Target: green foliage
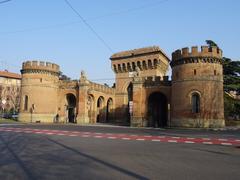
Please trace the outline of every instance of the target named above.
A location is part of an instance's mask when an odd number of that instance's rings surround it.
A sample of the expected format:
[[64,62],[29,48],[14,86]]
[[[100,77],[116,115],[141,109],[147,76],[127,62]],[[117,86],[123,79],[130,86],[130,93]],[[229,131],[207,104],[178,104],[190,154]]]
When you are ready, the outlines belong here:
[[239,95],[240,93],[240,61],[233,61],[229,58],[225,58],[224,56],[223,61],[223,65],[224,83],[224,90],[228,92],[231,91],[236,91]]
[[218,46],[214,41],[210,40],[206,40],[206,44],[210,47],[216,46],[217,48]]
[[59,75],[59,79],[62,80],[68,81],[72,79],[71,78],[64,74],[60,71]]
[[229,99],[232,97],[225,97],[224,101],[225,111],[225,118],[228,119],[240,120],[240,101],[232,99]]
[[226,94],[224,94],[224,102],[225,118],[228,119],[230,118],[235,119],[239,119],[240,117],[240,101],[235,99],[234,99],[228,95]]
[[[229,58],[224,57],[223,60],[223,66],[224,84],[224,88],[225,92],[235,91],[239,96],[240,92],[240,61],[233,61]],[[233,98],[226,94],[225,94],[224,98],[225,118],[227,119],[231,118],[232,119],[239,119],[240,117],[240,100],[233,99]]]

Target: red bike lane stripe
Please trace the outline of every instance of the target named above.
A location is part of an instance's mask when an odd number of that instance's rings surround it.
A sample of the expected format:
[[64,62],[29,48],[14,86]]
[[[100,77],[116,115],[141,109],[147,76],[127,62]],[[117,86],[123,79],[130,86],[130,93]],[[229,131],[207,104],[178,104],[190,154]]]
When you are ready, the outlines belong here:
[[193,143],[201,144],[205,144],[226,145],[240,145],[240,140],[238,139],[229,138],[229,139],[223,138],[225,139],[217,138],[210,138],[186,137],[166,136],[162,136],[142,135],[122,134],[105,133],[89,132],[68,131],[62,130],[39,129],[23,128],[22,128],[0,127],[0,131],[14,132],[21,133],[19,132],[28,133],[40,134],[53,135],[69,136],[76,137],[76,136],[83,137],[104,138],[109,139],[133,140],[140,141],[152,141],[161,142],[178,143],[182,143],[195,144]]

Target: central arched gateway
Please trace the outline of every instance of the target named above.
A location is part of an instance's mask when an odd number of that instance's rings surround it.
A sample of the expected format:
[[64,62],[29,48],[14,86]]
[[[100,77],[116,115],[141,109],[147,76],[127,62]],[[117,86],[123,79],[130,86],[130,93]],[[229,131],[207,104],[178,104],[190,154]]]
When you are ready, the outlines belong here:
[[76,111],[75,113],[76,109],[76,97],[72,94],[70,93],[66,95],[67,103],[68,103],[67,106],[67,112],[68,122],[71,123],[75,123]]
[[151,94],[148,99],[148,125],[154,127],[165,127],[167,126],[168,112],[168,108],[167,97],[163,94],[159,92],[155,92]]

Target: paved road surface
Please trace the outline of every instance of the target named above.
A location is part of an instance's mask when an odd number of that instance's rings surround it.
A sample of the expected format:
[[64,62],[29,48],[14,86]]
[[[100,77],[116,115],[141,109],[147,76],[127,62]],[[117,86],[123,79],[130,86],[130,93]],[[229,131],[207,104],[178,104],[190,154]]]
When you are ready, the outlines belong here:
[[106,179],[192,179],[239,179],[240,175],[240,131],[212,131],[204,130],[144,129],[111,127],[78,126],[70,125],[10,125],[6,126],[0,126],[0,179]]

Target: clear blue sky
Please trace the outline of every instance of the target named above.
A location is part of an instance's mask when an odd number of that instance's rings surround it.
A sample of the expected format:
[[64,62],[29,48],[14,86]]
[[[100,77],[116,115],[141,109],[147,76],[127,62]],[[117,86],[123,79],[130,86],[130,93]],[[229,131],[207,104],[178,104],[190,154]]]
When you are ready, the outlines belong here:
[[[179,48],[195,45],[200,45],[204,44],[206,39],[214,40],[223,50],[225,56],[240,61],[240,1],[238,0],[134,0],[68,0],[72,5],[107,43],[115,52],[148,46],[158,45],[170,56],[173,51]],[[112,54],[81,21],[77,15],[69,8],[63,0],[14,0],[0,5],[0,62],[5,61],[10,71],[19,72],[20,68],[22,62],[28,60],[46,60],[59,64],[64,73],[74,79],[79,78],[81,69],[86,71],[89,79],[114,78],[109,58]],[[5,64],[1,62],[1,69],[6,68]]]

